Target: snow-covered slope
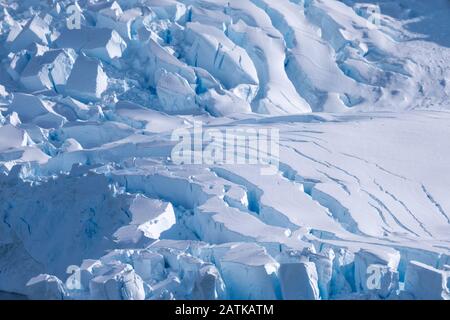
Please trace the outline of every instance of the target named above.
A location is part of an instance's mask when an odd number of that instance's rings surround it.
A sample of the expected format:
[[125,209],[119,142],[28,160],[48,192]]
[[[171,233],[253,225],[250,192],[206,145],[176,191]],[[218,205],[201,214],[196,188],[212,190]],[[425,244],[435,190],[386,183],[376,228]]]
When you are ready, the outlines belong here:
[[[425,1],[247,0],[163,0],[71,1],[1,0],[0,23],[0,292],[25,295],[31,298],[78,299],[449,299],[450,283],[450,165],[450,103],[450,2],[442,0]],[[265,164],[225,164],[205,158],[193,164],[178,162],[173,151],[178,133],[189,133],[201,123],[204,133],[259,132],[278,130],[276,170],[264,175]]]

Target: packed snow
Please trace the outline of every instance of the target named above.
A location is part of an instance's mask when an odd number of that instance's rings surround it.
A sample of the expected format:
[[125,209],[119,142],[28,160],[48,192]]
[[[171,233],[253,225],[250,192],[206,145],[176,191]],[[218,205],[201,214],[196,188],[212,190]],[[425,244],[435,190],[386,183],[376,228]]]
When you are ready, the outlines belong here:
[[[0,0],[0,298],[21,297],[31,299],[110,299],[114,300],[209,299],[278,299],[299,300],[342,299],[450,299],[450,76],[450,1],[386,0],[80,0],[76,1]],[[214,160],[230,151],[218,148],[226,132],[233,131],[280,138],[271,147],[279,157],[256,163],[239,162],[239,150],[231,149],[235,164]],[[176,160],[179,136],[192,148],[192,162]],[[261,144],[249,145],[249,152],[260,153]],[[212,148],[196,141],[199,136],[212,142]]]

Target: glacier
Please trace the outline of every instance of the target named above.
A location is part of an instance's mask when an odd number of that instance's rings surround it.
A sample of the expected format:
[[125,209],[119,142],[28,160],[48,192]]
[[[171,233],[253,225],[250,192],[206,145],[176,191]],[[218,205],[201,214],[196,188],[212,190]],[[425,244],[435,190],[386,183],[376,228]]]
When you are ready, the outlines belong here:
[[[22,0],[0,0],[0,299],[100,300],[214,300],[218,299],[271,300],[325,300],[329,299],[450,300],[450,125],[450,2],[446,0],[272,0]],[[230,150],[235,164],[216,160],[230,154],[223,144],[228,132],[248,132],[261,139],[276,129],[277,159],[246,163],[263,145],[247,143],[249,154],[239,158],[239,149]],[[184,136],[192,149],[188,161],[176,161],[177,138]]]

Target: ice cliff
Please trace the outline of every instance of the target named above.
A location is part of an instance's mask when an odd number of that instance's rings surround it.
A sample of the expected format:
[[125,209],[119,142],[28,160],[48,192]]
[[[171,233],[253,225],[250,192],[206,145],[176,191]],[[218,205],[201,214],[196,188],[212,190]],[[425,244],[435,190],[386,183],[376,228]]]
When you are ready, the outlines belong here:
[[[73,1],[0,0],[0,291],[22,295],[35,299],[450,299],[450,152],[450,38],[450,1],[262,0],[83,0]],[[279,163],[273,175],[263,175],[259,165],[229,165],[211,162],[177,164],[172,155],[174,130],[191,130],[199,122],[216,133],[232,130],[278,129]]]

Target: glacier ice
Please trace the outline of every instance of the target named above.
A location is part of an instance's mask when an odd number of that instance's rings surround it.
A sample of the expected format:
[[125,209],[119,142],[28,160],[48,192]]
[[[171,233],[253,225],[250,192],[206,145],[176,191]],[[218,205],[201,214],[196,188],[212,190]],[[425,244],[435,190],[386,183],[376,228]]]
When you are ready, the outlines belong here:
[[122,57],[123,52],[126,50],[127,44],[115,30],[106,28],[87,28],[81,29],[64,30],[61,34],[55,41],[56,46],[63,48],[69,48],[78,52],[82,52],[89,56],[95,57],[109,63],[113,63],[117,61],[117,58]]
[[31,299],[44,300],[63,300],[66,295],[64,284],[57,277],[44,274],[41,274],[31,279],[27,284],[27,297]]
[[448,300],[450,292],[449,291],[448,283],[450,275],[448,271],[440,270],[426,264],[415,261],[410,261],[407,268],[405,278],[405,291],[413,295],[414,298],[424,300]]
[[15,36],[11,35],[8,39],[9,43],[6,44],[11,47],[12,51],[16,52],[36,43],[37,44],[47,45],[49,41],[49,37],[51,33],[49,23],[52,19],[50,15],[46,14],[44,16],[38,15],[34,16],[33,18],[29,19],[25,26],[21,29],[19,33],[14,29],[10,30]]
[[279,287],[276,281],[276,275],[280,265],[268,254],[265,249],[251,243],[245,244],[230,245],[229,248],[223,247],[219,247],[215,250],[220,256],[220,251],[225,251],[222,257],[219,257],[220,268],[222,272],[225,283],[231,288],[229,294],[231,299],[248,299],[267,300],[280,298]]
[[97,17],[97,26],[102,27],[106,27],[115,30],[119,33],[122,38],[127,39],[132,39],[135,31],[133,27],[137,21],[142,18],[141,8],[132,8],[125,10],[123,10],[118,2],[114,1],[115,2],[105,3],[103,8],[97,11],[96,19]]
[[397,251],[389,252],[382,252],[370,251],[362,249],[355,254],[355,284],[359,290],[386,298],[393,292],[398,289],[399,276],[397,270],[400,260],[400,255]]
[[[71,1],[0,1],[0,292],[20,294],[32,299],[92,299],[135,300],[152,299],[449,299],[450,242],[449,156],[450,37],[448,19],[450,4],[444,1],[381,1],[375,22],[362,1],[234,0],[132,0],[102,1],[86,0],[69,7]],[[226,134],[227,130],[278,130],[279,165],[273,175],[261,175],[261,165],[211,163],[177,164],[173,153],[177,128],[194,137],[210,130]],[[192,147],[201,154],[207,141],[192,140]],[[195,132],[200,121],[205,132]]]
[[0,150],[5,151],[5,150],[19,148],[25,146],[31,142],[29,137],[25,131],[18,128],[10,124],[0,127]]
[[258,85],[258,79],[257,72],[252,61],[244,49],[236,45],[219,29],[202,25],[199,23],[188,23],[186,26],[186,32],[184,45],[186,46],[186,59],[190,64],[204,69],[208,71],[228,89],[233,88],[241,84]]
[[177,74],[169,72],[163,69],[159,69],[155,74],[160,74],[156,86],[156,90],[162,111],[169,113],[179,114],[188,113],[195,113],[198,108],[196,101],[196,96],[195,92],[186,80]]
[[93,299],[110,300],[143,300],[145,297],[145,291],[142,279],[140,278],[128,264],[119,263],[115,265],[112,265],[103,272],[101,272],[89,282],[90,297]]
[[71,72],[66,84],[65,92],[72,97],[85,102],[94,101],[100,99],[103,92],[107,89],[108,83],[108,78],[103,69],[101,62],[83,55],[79,55],[74,64],[72,72]]
[[7,112],[11,114],[16,113],[21,123],[33,123],[43,128],[49,129],[50,128],[57,128],[63,125],[67,121],[64,117],[53,111],[53,103],[49,101],[45,101],[34,95],[22,93],[15,93]]
[[155,252],[148,251],[146,252],[141,252],[135,255],[138,256],[133,259],[133,263],[136,273],[140,275],[144,281],[149,281],[153,279],[156,280],[163,280],[165,272],[165,263],[164,256],[160,254]]
[[173,56],[168,49],[165,48],[150,38],[148,41],[143,43],[135,54],[136,56],[134,59],[133,64],[135,64],[134,68],[138,69],[144,74],[146,82],[155,89],[159,79],[157,76],[160,75],[161,70],[171,73],[176,74],[187,81],[188,83],[192,84],[196,83],[197,78],[194,69]]
[[139,242],[141,237],[152,239],[159,239],[161,234],[165,231],[170,229],[176,222],[176,217],[172,205],[169,203],[164,203],[160,201],[155,201],[142,196],[138,196],[133,201],[129,209],[132,217],[130,224],[119,229],[117,231],[114,235],[117,239],[118,242],[124,242],[133,244]]
[[318,277],[315,264],[311,262],[289,262],[281,264],[279,274],[280,272],[281,290],[282,288],[283,299],[290,300],[317,300],[320,298],[318,284]]
[[59,91],[63,90],[66,83],[71,72],[76,56],[75,52],[71,49],[66,50],[51,50],[47,51],[41,55],[37,55],[32,58],[21,73],[20,80],[24,87],[32,92],[47,90],[52,90]]

